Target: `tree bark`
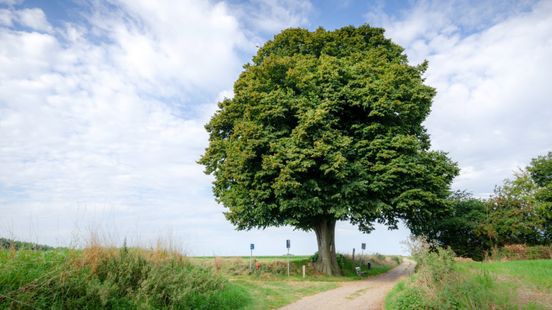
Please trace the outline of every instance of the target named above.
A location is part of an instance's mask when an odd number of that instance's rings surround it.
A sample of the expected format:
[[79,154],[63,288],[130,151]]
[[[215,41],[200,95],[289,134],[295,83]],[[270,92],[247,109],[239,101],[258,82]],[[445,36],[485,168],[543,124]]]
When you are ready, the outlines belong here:
[[331,276],[336,275],[341,275],[341,271],[336,259],[335,240],[335,229],[336,221],[333,219],[322,219],[314,228],[316,234],[318,246],[318,259],[316,263],[316,267],[318,271]]

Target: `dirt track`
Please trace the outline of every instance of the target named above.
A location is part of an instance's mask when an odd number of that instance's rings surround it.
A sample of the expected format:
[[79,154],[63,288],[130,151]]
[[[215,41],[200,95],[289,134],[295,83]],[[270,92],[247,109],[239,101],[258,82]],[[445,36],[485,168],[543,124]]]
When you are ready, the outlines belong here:
[[415,264],[412,260],[404,259],[402,264],[388,272],[362,281],[349,282],[345,282],[338,288],[310,296],[304,298],[296,302],[281,308],[286,310],[313,309],[319,310],[328,309],[334,310],[341,309],[382,309],[385,296],[401,278],[410,275],[413,271]]

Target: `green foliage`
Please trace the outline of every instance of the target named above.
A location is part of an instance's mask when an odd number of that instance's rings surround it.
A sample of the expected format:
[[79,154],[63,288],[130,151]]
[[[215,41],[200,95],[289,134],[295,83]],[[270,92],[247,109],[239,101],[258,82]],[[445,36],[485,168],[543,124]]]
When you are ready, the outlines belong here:
[[538,211],[543,219],[543,226],[544,238],[547,243],[552,244],[552,152],[549,152],[547,155],[539,156],[531,161],[531,163],[527,169],[537,186],[535,197]]
[[42,251],[55,249],[52,247],[48,246],[34,243],[24,242],[3,238],[0,238],[0,249],[8,249],[12,248],[16,250],[24,249],[31,250],[37,250]]
[[547,153],[549,154],[543,156],[539,156],[533,159],[532,160],[528,168],[528,170],[531,175],[531,177],[538,186],[544,187],[552,183],[552,152]]
[[488,219],[489,219],[487,203],[483,200],[474,198],[466,192],[455,192],[450,197],[451,207],[448,213],[444,214],[441,218],[434,220],[434,224],[430,231],[426,232],[429,238],[438,242],[439,245],[450,247],[457,255],[478,260],[482,260],[491,246],[486,230]]
[[[340,268],[343,268],[345,266],[346,260],[345,256],[343,254],[337,253],[336,255],[336,259],[338,264]],[[315,262],[319,261],[319,254],[320,253],[316,252],[310,257],[311,262],[315,263]]]
[[206,166],[206,172],[215,176],[214,195],[228,210],[226,217],[239,229],[264,228],[269,226],[290,225],[300,229],[311,230],[323,219],[349,221],[365,232],[372,231],[374,219],[394,227],[401,217],[413,228],[425,224],[424,217],[444,208],[449,184],[459,169],[441,152],[430,151],[429,137],[422,123],[428,115],[435,90],[424,84],[423,73],[428,65],[410,66],[402,48],[384,37],[382,29],[365,25],[357,28],[351,26],[328,32],[321,28],[313,32],[303,29],[287,29],[261,47],[251,63],[247,65],[234,85],[234,97],[220,102],[218,110],[206,127],[210,135],[210,144],[199,162]]
[[455,256],[453,251],[449,249],[444,249],[439,247],[434,251],[423,253],[417,253],[414,257],[418,264],[418,271],[422,276],[427,277],[426,282],[439,284],[442,282],[447,281],[449,277],[453,272],[454,258]]
[[515,244],[524,243],[532,245],[543,242],[542,235],[543,219],[537,208],[535,197],[536,185],[526,171],[521,171],[515,175],[515,180],[505,180],[504,184],[496,189],[494,196],[489,199],[489,208],[488,235],[495,245],[501,246],[507,244]]
[[419,289],[412,287],[405,288],[403,283],[399,288],[401,291],[400,298],[396,297],[396,301],[392,304],[388,305],[388,308],[391,309],[423,309],[427,307],[427,302],[424,301],[424,297],[423,292]]
[[121,250],[96,248],[79,251],[47,251],[43,252],[27,251],[0,251],[0,308],[81,309],[126,308],[164,309],[168,308],[189,309],[234,309],[248,302],[248,295],[209,269],[192,265],[184,258],[175,254],[145,252],[137,249]]
[[490,209],[489,236],[498,246],[506,244],[522,244],[535,245],[552,243],[552,151],[546,155],[535,157],[527,168],[515,174],[514,180],[505,180],[504,184],[495,191],[495,195],[490,200]]
[[497,253],[501,252],[501,248],[510,245],[547,245],[552,244],[552,180],[552,152],[547,155],[534,158],[529,166],[515,174],[512,180],[505,180],[503,184],[495,189],[494,195],[487,200],[476,199],[464,192],[457,192],[450,196],[450,202],[451,208],[441,213],[437,213],[428,220],[428,224],[422,233],[432,240],[436,241],[441,245],[450,247],[460,256],[481,260],[492,250]]

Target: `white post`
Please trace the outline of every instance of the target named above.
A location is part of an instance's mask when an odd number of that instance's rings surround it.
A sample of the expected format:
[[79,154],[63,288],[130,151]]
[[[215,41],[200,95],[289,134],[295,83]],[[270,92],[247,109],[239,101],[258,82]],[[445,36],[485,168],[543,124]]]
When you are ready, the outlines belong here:
[[305,277],[306,271],[306,267],[304,264],[302,267],[302,275],[304,279]]
[[252,251],[253,251],[251,248],[250,252],[250,256],[249,267],[251,273],[252,271]]

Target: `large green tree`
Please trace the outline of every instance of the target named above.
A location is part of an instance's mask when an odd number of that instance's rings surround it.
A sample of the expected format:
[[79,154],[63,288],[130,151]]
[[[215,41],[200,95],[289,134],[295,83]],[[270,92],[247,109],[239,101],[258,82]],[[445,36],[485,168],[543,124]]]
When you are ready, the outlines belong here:
[[316,233],[319,255],[318,270],[331,275],[340,273],[335,254],[335,226],[337,221],[349,221],[364,232],[371,232],[375,220],[395,228],[399,219],[403,219],[413,229],[426,224],[425,218],[445,207],[450,183],[459,170],[442,152],[430,151],[430,140],[422,123],[428,116],[435,90],[425,84],[422,75],[428,65],[410,66],[402,48],[384,37],[384,30],[365,25],[357,28],[351,26],[331,31],[320,28],[313,32],[303,29],[286,29],[261,47],[234,84],[234,97],[220,102],[218,110],[206,126],[210,136],[210,144],[199,162],[206,166],[206,173],[215,175],[214,195],[228,210],[224,215],[239,229],[264,228],[271,226],[289,225],[295,228]]

